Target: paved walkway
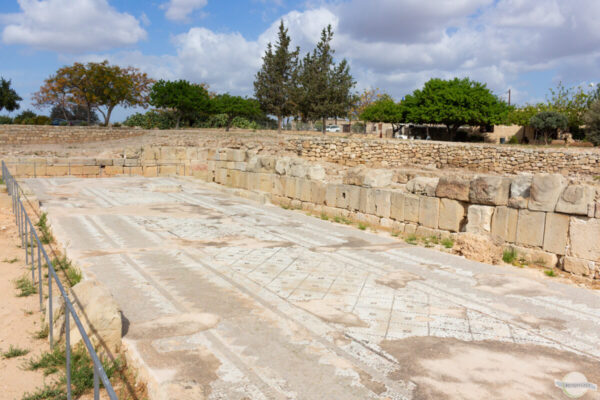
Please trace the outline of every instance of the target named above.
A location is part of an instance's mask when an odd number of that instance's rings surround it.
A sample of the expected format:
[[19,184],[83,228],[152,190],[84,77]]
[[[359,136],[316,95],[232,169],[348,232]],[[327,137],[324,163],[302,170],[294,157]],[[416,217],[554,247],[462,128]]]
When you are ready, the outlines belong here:
[[[532,271],[480,264],[437,251],[407,245],[402,242],[272,206],[255,204],[193,180],[133,177],[89,180],[69,178],[27,180],[47,211],[57,239],[66,244],[69,256],[109,287],[122,308],[126,323],[125,342],[137,353],[166,399],[396,399],[567,398],[553,383],[573,370],[585,374],[589,382],[600,383],[600,297],[598,292],[559,283]],[[598,398],[598,393],[588,393],[585,398]]]

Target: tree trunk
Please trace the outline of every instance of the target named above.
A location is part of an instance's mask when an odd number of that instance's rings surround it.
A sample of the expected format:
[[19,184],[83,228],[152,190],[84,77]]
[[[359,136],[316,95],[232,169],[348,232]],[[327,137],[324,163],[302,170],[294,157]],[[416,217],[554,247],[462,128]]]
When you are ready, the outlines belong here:
[[322,120],[322,134],[326,135],[326,117],[323,117]]
[[88,126],[91,125],[91,113],[90,109],[91,107],[89,103],[87,103],[86,112],[87,110],[87,122]]
[[105,126],[107,127],[109,126],[110,118],[112,111],[114,107],[115,106],[109,106],[105,119]]
[[283,119],[281,115],[279,115],[277,116],[278,122],[277,121],[278,126],[278,130],[277,128],[278,133],[281,133],[282,129],[282,121]]
[[179,129],[180,124],[181,116],[180,114],[177,114],[176,125],[175,129]]

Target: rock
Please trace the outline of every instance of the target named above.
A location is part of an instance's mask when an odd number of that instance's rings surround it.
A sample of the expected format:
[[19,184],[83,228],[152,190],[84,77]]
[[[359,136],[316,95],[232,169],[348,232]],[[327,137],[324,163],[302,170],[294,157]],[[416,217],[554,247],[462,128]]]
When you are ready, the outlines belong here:
[[469,205],[467,212],[467,219],[466,232],[480,234],[489,234],[491,231],[491,222],[494,211],[494,207],[487,206],[473,205]]
[[546,218],[544,238],[543,249],[546,251],[560,255],[566,254],[569,225],[569,216],[560,214],[551,213],[547,213]]
[[[102,349],[106,349],[114,355],[119,351],[121,344],[122,322],[121,310],[107,288],[95,280],[90,279],[81,282],[72,287],[72,294],[71,299],[84,328],[94,346],[98,346]],[[53,299],[53,336],[56,342],[63,343],[65,339],[65,311],[64,302],[61,296],[55,295]],[[70,340],[72,347],[83,340],[72,318],[71,317],[71,329]],[[45,319],[48,321],[48,312]]]
[[470,233],[462,233],[457,235],[454,247],[457,253],[468,259],[489,264],[499,264],[502,258],[502,248],[491,240],[489,237]]
[[408,182],[406,187],[409,192],[420,195],[429,196],[431,197],[436,196],[436,189],[438,184],[439,178],[417,177],[412,179]]
[[383,189],[375,189],[375,215],[384,218],[389,218],[391,209],[391,191]]
[[517,230],[516,243],[534,246],[542,246],[544,237],[545,223],[545,213],[541,212],[537,212],[523,209],[519,211]]
[[556,211],[567,214],[588,215],[588,207],[594,200],[597,191],[592,187],[587,185],[569,185],[563,192],[560,197],[556,206]]
[[496,176],[479,176],[472,180],[470,184],[469,201],[474,204],[495,205],[507,205],[510,188],[510,181],[508,178]]
[[566,179],[563,175],[557,174],[538,174],[533,177],[532,182],[528,207],[528,209],[536,211],[554,211],[559,198],[566,184]]
[[600,219],[591,219],[583,217],[571,217],[569,233],[570,237],[570,255],[578,258],[590,260],[598,262],[600,259],[600,236]]
[[290,166],[289,174],[293,177],[303,178],[307,176],[307,166],[304,164],[298,161],[293,161]]
[[440,200],[435,197],[421,197],[419,205],[419,224],[425,227],[434,229],[438,229],[439,218],[439,214]]
[[440,199],[439,218],[439,229],[455,232],[459,232],[463,226],[465,222],[466,207],[464,203],[454,200],[446,198]]
[[275,164],[275,172],[280,175],[284,175],[290,167],[290,158],[288,157],[280,157],[282,158],[278,158]]
[[405,221],[417,223],[419,219],[419,206],[421,197],[416,195],[406,194],[404,197],[404,217]]
[[363,186],[362,185],[366,168],[364,165],[360,165],[353,168],[348,169],[345,174],[343,178],[343,183],[349,185]]
[[499,206],[495,210],[492,221],[492,228],[491,232],[494,237],[497,237],[503,241],[513,243],[516,241],[516,236],[518,216],[518,210],[503,206]]
[[391,200],[390,217],[398,221],[404,221],[404,194],[400,192],[392,192],[390,200]]
[[386,187],[392,184],[394,174],[393,170],[379,169],[368,169],[363,165],[362,165],[349,169],[343,179],[343,183],[350,185],[354,185],[368,187]]
[[527,208],[530,195],[531,184],[533,177],[532,175],[520,175],[513,178],[511,182],[510,193],[508,204],[510,207],[519,209],[523,208]]
[[463,201],[469,201],[470,181],[465,178],[454,176],[444,176],[439,179],[438,184],[436,188],[436,197],[446,198]]
[[558,262],[558,258],[557,255],[543,251],[542,250],[523,247],[517,246],[511,246],[517,253],[520,259],[522,259],[528,263],[542,266],[552,268],[556,266]]
[[309,179],[318,180],[324,180],[325,176],[326,176],[325,169],[320,165],[312,165],[308,167],[307,175]]
[[588,276],[592,274],[595,269],[595,263],[592,261],[585,260],[567,256],[564,259],[563,268],[565,271],[570,272],[576,275]]

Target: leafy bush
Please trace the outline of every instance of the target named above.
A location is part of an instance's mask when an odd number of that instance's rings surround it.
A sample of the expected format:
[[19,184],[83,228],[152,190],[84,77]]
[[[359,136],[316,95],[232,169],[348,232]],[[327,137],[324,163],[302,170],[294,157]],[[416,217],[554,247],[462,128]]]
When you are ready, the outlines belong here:
[[34,125],[50,125],[52,120],[47,116],[42,115],[38,115],[33,119]]
[[7,116],[0,116],[0,125],[11,124],[13,123],[13,119]]
[[596,146],[600,145],[600,99],[591,104],[589,109],[586,113],[584,117],[585,122],[587,127],[585,136],[586,140],[592,143]]
[[511,136],[508,142],[508,144],[519,144],[519,141],[517,135],[512,135],[514,136]]
[[176,125],[176,117],[173,112],[165,111],[152,110],[145,113],[137,113],[130,116],[123,122],[123,126],[134,127],[140,127],[146,129],[173,129]]
[[548,139],[554,137],[559,129],[564,130],[568,128],[568,120],[565,115],[557,112],[549,111],[541,112],[530,118],[530,124],[536,131],[536,133],[540,133],[543,135],[544,143],[548,145]]
[[251,121],[243,117],[235,117],[232,121],[232,126],[235,127],[243,129],[254,129],[254,130],[259,128],[258,124],[254,121]]
[[363,122],[357,122],[353,124],[352,125],[351,129],[352,133],[364,133],[365,131],[366,126],[365,125]]

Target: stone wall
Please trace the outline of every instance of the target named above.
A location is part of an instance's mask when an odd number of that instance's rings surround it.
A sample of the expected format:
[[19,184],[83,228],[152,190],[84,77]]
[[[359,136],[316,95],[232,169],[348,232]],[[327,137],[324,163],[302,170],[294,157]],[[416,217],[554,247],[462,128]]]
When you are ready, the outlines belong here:
[[409,165],[423,166],[434,166],[439,169],[448,168],[462,168],[480,172],[492,172],[502,174],[514,174],[522,172],[550,172],[573,176],[582,175],[600,175],[600,151],[592,149],[547,148],[484,144],[401,140],[371,140],[332,138],[314,138],[308,139],[298,138],[289,140],[294,145],[298,155],[309,160],[320,160],[348,165],[364,164],[397,167]]
[[33,144],[56,143],[64,144],[69,143],[79,143],[103,141],[139,136],[147,132],[141,129],[125,128],[84,127],[76,126],[23,125],[0,125],[0,144],[19,145]]

